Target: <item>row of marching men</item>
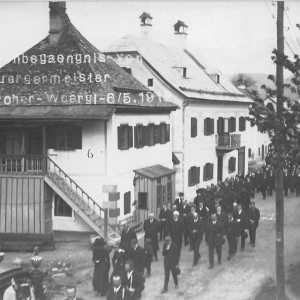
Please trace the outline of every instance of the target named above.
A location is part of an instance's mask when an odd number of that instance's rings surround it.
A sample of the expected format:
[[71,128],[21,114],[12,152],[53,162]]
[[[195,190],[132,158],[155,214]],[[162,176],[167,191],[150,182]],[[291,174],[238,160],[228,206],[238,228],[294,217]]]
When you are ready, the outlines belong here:
[[94,269],[93,284],[96,295],[105,296],[107,300],[129,299],[134,300],[141,299],[145,284],[145,277],[150,277],[152,260],[157,261],[159,246],[158,240],[161,234],[165,241],[163,247],[164,265],[165,273],[163,293],[168,292],[169,278],[171,272],[175,285],[178,289],[178,276],[180,272],[179,263],[181,254],[182,242],[190,246],[190,251],[193,251],[193,266],[197,265],[201,257],[200,252],[200,245],[204,240],[208,247],[209,253],[209,268],[214,268],[214,252],[217,252],[218,263],[221,264],[222,256],[222,246],[225,242],[224,237],[227,237],[229,248],[227,259],[231,259],[237,251],[238,240],[241,239],[241,251],[245,249],[245,240],[249,232],[251,245],[255,247],[256,229],[259,223],[260,213],[253,200],[248,210],[244,211],[240,202],[226,216],[219,205],[216,212],[210,214],[201,201],[198,210],[194,204],[188,205],[190,209],[186,215],[176,210],[172,213],[165,204],[159,216],[160,221],[154,218],[154,214],[149,214],[149,219],[144,221],[145,241],[144,248],[138,244],[136,233],[126,225],[122,232],[120,247],[114,253],[111,262],[113,266],[113,271],[109,279],[110,262],[109,253],[105,246],[105,242],[99,239],[95,240],[93,254]]

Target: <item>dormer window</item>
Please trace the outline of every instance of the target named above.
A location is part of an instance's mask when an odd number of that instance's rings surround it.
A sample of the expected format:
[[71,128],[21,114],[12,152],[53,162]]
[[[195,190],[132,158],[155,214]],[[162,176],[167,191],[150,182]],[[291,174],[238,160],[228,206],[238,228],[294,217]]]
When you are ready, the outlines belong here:
[[218,85],[220,82],[220,75],[218,74],[211,74],[209,75]]
[[187,70],[188,69],[184,67],[183,70],[183,77],[186,78]]
[[174,28],[175,34],[187,34],[188,30],[188,26],[182,21],[178,20],[176,24],[175,23]]
[[151,78],[149,79],[148,80],[148,87],[153,87],[153,79]]

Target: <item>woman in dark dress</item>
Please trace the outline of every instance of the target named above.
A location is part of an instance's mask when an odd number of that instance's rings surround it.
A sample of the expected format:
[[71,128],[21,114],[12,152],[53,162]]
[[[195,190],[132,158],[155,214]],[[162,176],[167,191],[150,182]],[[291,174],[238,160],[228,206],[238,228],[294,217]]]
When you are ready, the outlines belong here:
[[94,290],[96,295],[106,296],[108,291],[109,285],[109,277],[110,261],[109,254],[108,250],[103,247],[105,245],[105,241],[99,238],[97,239],[96,239],[93,245],[93,256],[92,260],[93,260],[95,266],[94,267],[93,284]]

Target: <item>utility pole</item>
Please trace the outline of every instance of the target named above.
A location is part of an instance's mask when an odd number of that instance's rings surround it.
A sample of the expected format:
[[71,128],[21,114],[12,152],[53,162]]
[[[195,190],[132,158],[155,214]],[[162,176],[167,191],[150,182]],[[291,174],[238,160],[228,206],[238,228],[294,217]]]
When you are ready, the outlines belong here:
[[[285,299],[285,277],[284,254],[284,207],[283,184],[283,148],[281,145],[277,145],[276,156],[276,160],[277,164],[275,174],[275,178],[276,218],[276,300],[281,300]],[[277,61],[276,71],[277,87],[277,119],[282,123],[283,101],[283,85],[284,81],[283,76],[283,67],[282,63]],[[277,1],[277,50],[280,55],[284,55],[284,33],[283,29],[284,9],[284,1]],[[279,128],[276,133],[276,141],[281,135]]]

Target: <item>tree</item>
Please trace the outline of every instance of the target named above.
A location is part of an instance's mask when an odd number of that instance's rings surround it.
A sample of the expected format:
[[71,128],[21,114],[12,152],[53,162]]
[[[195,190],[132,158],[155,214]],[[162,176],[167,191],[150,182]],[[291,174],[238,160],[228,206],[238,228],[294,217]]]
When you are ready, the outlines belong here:
[[[274,82],[277,88],[275,91],[265,86],[261,87],[271,96],[277,95],[277,107],[276,111],[267,106],[265,106],[263,100],[256,95],[255,103],[249,107],[249,119],[252,126],[257,125],[260,131],[268,133],[273,147],[276,153],[271,162],[275,169],[276,195],[276,300],[286,299],[285,292],[284,246],[284,214],[283,181],[283,169],[287,168],[291,169],[300,165],[299,160],[300,129],[299,125],[300,117],[300,105],[298,101],[291,101],[288,97],[284,97],[283,92],[284,88],[290,89],[292,93],[296,93],[300,97],[300,61],[298,55],[294,55],[294,59],[290,60],[284,53],[283,17],[284,13],[284,1],[278,1],[277,28],[277,49],[274,49],[272,59],[276,65],[276,76],[270,75],[267,77]],[[283,78],[283,67],[292,73],[291,83],[284,85]]]
[[256,90],[256,83],[257,83],[255,79],[251,76],[247,74],[242,73],[238,73],[231,78],[231,82],[237,87],[243,85],[244,85],[246,89],[255,90]]

